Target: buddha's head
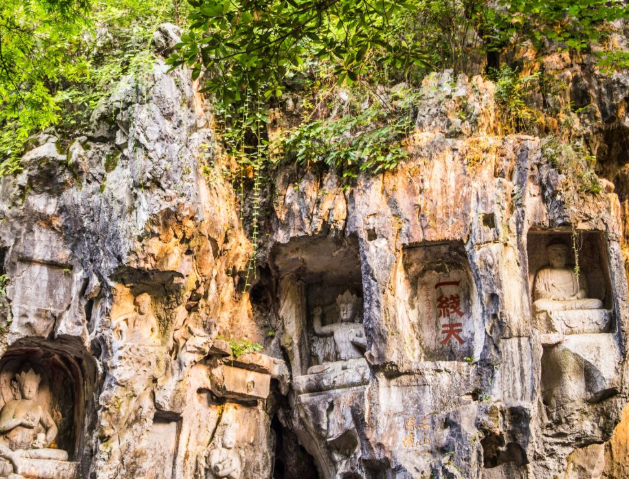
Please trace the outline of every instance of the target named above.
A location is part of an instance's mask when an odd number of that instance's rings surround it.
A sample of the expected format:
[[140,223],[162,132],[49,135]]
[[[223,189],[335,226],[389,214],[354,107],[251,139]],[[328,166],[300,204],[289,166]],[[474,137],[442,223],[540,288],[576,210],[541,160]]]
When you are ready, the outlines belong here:
[[233,449],[236,444],[236,430],[235,426],[230,425],[230,426],[226,428],[223,434],[222,439],[222,447],[229,449]]
[[24,371],[16,375],[16,379],[20,389],[21,393],[23,399],[31,400],[34,399],[37,393],[41,378],[31,367],[28,372]]
[[144,315],[148,313],[150,309],[151,298],[148,293],[142,293],[135,298],[134,302],[140,315]]
[[355,317],[357,312],[358,302],[358,297],[347,290],[343,294],[338,296],[336,301],[339,309],[339,317],[342,322],[349,322],[353,321]]
[[552,267],[558,269],[562,269],[566,267],[567,260],[569,251],[568,246],[564,243],[557,240],[553,240],[547,247],[547,253],[549,262]]

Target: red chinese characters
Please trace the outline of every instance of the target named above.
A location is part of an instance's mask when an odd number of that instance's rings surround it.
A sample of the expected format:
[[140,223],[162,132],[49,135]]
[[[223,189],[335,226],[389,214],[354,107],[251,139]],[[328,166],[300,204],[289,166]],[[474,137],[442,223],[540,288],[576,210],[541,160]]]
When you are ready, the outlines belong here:
[[457,294],[453,294],[449,296],[440,296],[437,300],[437,305],[439,318],[449,318],[451,315],[456,314],[460,317],[464,316],[464,314],[461,310],[460,300],[460,296]]
[[[464,316],[464,313],[461,309],[461,299],[459,294],[443,294],[440,289],[441,294],[437,299],[438,319],[446,319],[442,326],[441,334],[445,336],[440,342],[441,346],[447,344],[450,340],[454,339],[460,344],[464,344],[464,339],[458,334],[463,332],[463,324],[460,322],[452,322],[453,318],[455,320]],[[450,281],[448,282],[440,282],[435,285],[435,289],[445,286],[459,286],[460,281]]]
[[456,339],[460,344],[464,344],[464,340],[458,334],[462,332],[462,323],[444,323],[442,326],[442,334],[445,334],[447,336],[439,343],[443,345],[447,343],[452,338]]

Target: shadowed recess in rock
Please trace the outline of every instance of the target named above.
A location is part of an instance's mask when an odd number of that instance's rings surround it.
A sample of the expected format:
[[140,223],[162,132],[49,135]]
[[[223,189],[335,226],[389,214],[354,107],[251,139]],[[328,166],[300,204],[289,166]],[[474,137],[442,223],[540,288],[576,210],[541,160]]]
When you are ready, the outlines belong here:
[[271,427],[275,435],[275,457],[273,479],[320,479],[313,458],[301,445],[296,435],[291,431],[283,427],[276,415],[271,421]]

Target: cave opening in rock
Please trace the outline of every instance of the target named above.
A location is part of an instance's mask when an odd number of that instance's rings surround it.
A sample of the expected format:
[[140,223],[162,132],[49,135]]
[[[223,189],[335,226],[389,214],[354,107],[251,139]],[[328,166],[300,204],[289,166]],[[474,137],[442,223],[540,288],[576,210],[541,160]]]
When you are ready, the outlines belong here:
[[320,479],[315,464],[314,459],[299,442],[297,436],[291,431],[282,425],[276,414],[272,420],[271,427],[275,435],[275,453],[273,473],[273,479]]
[[493,433],[486,436],[481,440],[481,444],[483,451],[483,466],[488,469],[497,467],[501,465],[511,463],[518,467],[528,463],[524,449],[519,444],[511,442],[505,444],[505,439],[502,433]]
[[5,264],[6,256],[8,249],[6,248],[0,247],[0,276],[4,275],[6,272]]
[[[249,294],[250,303],[253,317],[258,325],[262,326],[265,330],[265,341],[264,346],[267,351],[271,350],[274,346],[273,342],[276,333],[280,327],[277,311],[277,283],[272,271],[267,264],[263,267],[259,267],[254,278],[250,280],[252,284]],[[280,353],[276,348],[273,352]]]

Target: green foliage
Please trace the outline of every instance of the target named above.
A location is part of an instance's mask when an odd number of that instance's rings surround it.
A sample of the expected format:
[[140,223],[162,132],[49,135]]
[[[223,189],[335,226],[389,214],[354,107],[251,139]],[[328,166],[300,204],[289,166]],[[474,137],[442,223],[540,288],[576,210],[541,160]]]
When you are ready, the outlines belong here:
[[173,65],[187,64],[193,68],[195,78],[203,73],[209,90],[228,103],[242,100],[245,92],[264,93],[265,98],[281,96],[286,87],[285,81],[293,72],[316,71],[323,63],[331,66],[338,81],[352,83],[367,76],[373,79],[381,73],[404,75],[408,81],[410,71],[428,67],[453,68],[459,72],[479,63],[480,55],[499,50],[508,45],[521,45],[530,39],[538,50],[553,42],[564,48],[582,50],[603,39],[607,33],[606,28],[612,21],[629,16],[629,6],[621,0],[504,0],[497,2],[486,0],[357,0],[188,0],[192,7],[190,31],[183,36],[178,53],[170,59]]
[[474,65],[479,63],[480,56],[485,54],[485,46],[482,34],[488,29],[487,20],[482,14],[489,9],[490,2],[486,0],[423,0],[418,4],[415,27],[421,37],[421,41],[427,51],[431,52],[430,63],[441,68],[451,68],[456,72],[470,72]]
[[593,169],[596,162],[596,158],[587,152],[584,146],[580,144],[573,145],[565,144],[552,137],[545,140],[542,145],[542,152],[545,158],[549,160],[552,166],[565,176],[565,189],[568,196],[565,201],[575,202],[577,196],[586,194],[597,195],[602,192],[602,186],[598,178]]
[[266,98],[273,96],[280,97],[285,86],[284,81],[293,71],[316,67],[312,62],[327,62],[332,65],[339,82],[355,83],[361,75],[368,73],[370,64],[375,62],[401,69],[408,69],[415,65],[425,66],[428,56],[423,49],[412,26],[417,10],[418,0],[378,0],[371,2],[364,0],[188,0],[193,7],[190,31],[183,36],[179,51],[171,60],[173,65],[187,64],[192,67],[194,79],[206,70],[207,87],[225,102],[242,101],[244,92],[264,93]]
[[6,300],[7,294],[6,287],[11,279],[5,274],[2,275],[0,275],[0,307],[5,307],[6,305]]
[[19,171],[19,159],[30,135],[55,124],[58,132],[69,136],[86,125],[92,112],[102,98],[109,95],[124,75],[133,74],[139,76],[150,68],[153,57],[151,46],[152,35],[159,24],[176,18],[180,9],[177,2],[126,0],[7,0],[0,5],[0,101],[0,177]]
[[538,82],[540,74],[538,73],[523,77],[520,76],[517,71],[505,65],[500,71],[494,71],[491,75],[496,83],[495,100],[500,114],[502,127],[508,132],[525,131],[541,114],[529,106],[525,96],[532,90],[532,85]]
[[304,165],[322,163],[339,171],[346,180],[355,177],[359,171],[379,172],[393,169],[409,155],[402,143],[414,125],[414,117],[412,113],[412,104],[416,96],[405,92],[398,95],[403,101],[396,101],[389,105],[379,101],[372,101],[368,107],[356,110],[350,109],[348,113],[340,117],[335,117],[307,122],[287,133],[281,141],[281,149],[298,163]]
[[579,50],[588,50],[592,44],[600,41],[606,34],[605,26],[615,20],[629,17],[629,6],[622,0],[503,0],[501,9],[487,9],[486,16],[492,27],[491,34],[487,39],[489,48],[499,48],[508,42],[520,44],[529,39],[538,48],[543,48],[551,42],[555,42],[564,47]]
[[73,81],[85,74],[87,63],[76,55],[77,45],[73,40],[81,28],[87,4],[84,0],[4,0],[0,5],[0,107],[0,176],[18,170],[17,158],[21,153],[28,137],[32,131],[44,128],[58,121],[58,106],[55,100],[54,85],[64,81]]
[[616,50],[604,50],[606,51],[597,52],[598,60],[598,65],[602,72],[609,74],[629,68],[629,52]]
[[121,154],[119,150],[114,152],[110,153],[106,156],[104,167],[106,172],[108,173],[116,169]]
[[245,338],[239,339],[230,339],[220,336],[216,339],[227,341],[230,347],[233,356],[236,358],[249,353],[257,352],[263,350],[263,346],[256,342],[252,342]]

